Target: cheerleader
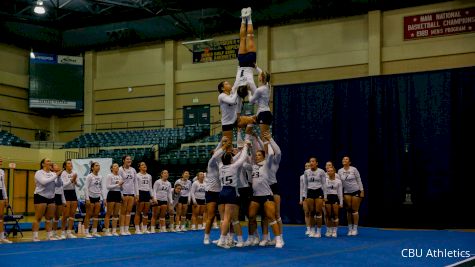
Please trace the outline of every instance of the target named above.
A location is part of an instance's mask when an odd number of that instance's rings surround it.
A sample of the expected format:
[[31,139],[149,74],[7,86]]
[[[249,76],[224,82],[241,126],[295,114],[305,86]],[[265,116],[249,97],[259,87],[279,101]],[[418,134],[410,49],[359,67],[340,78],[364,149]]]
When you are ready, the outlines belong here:
[[228,142],[222,149],[218,149],[213,156],[214,159],[220,158],[221,160],[218,165],[219,167],[219,177],[221,181],[222,189],[219,196],[219,201],[223,204],[224,212],[224,218],[221,223],[221,235],[217,245],[224,248],[230,248],[226,243],[226,236],[229,230],[229,226],[238,202],[236,189],[239,170],[244,163],[247,157],[247,153],[250,142],[246,141],[247,143],[237,161],[233,162],[233,156],[231,152],[225,152],[231,150],[232,143]]
[[[311,224],[311,232],[309,236],[319,238],[321,237],[321,233],[323,206],[324,188],[323,186],[325,181],[326,175],[324,171],[318,167],[318,162],[315,157],[311,157],[309,161],[310,165],[310,169],[306,170],[304,174],[304,196],[306,200],[309,211],[308,212],[308,216],[310,216]],[[316,223],[317,227],[316,232],[313,226],[315,225],[313,217],[314,213],[316,216]]]
[[342,163],[343,167],[339,169],[338,174],[341,180],[343,188],[344,200],[345,205],[347,210],[348,230],[348,236],[354,236],[359,234],[357,229],[359,220],[359,213],[358,213],[361,202],[364,197],[364,191],[363,186],[359,172],[355,167],[351,166],[350,156],[343,156]]
[[130,235],[129,228],[131,216],[131,212],[134,204],[136,190],[135,185],[136,175],[136,171],[132,166],[131,168],[132,160],[129,155],[122,156],[123,165],[119,169],[119,174],[124,182],[122,186],[122,191],[123,201],[121,206],[120,217],[120,235]]
[[[8,200],[7,189],[5,183],[5,174],[3,169],[0,169],[0,243],[13,243],[5,237],[4,232],[4,221],[3,223],[4,211],[5,207],[8,206]],[[0,166],[2,166],[3,160],[0,156]]]
[[170,219],[170,232],[175,232],[176,230],[173,225],[174,219],[173,221],[173,216],[178,216],[175,212],[176,207],[179,203],[179,201],[182,196],[181,194],[182,190],[182,184],[178,183],[173,186],[175,187],[171,189],[171,202],[169,202],[168,207],[168,211]]
[[[66,203],[66,200],[64,194],[63,183],[62,179],[60,179],[56,180],[58,181],[55,186],[55,209],[53,223],[52,227],[53,229],[53,236],[57,239],[65,239],[66,237],[64,233],[58,236],[57,234],[59,219],[60,217],[63,213],[63,208]],[[60,168],[58,164],[54,163],[52,165],[52,171],[57,174],[59,178],[61,177],[62,170]]]
[[[305,235],[309,235],[311,233],[310,228],[311,230],[310,221],[310,216],[308,210],[307,202],[305,201],[304,192],[304,180],[305,176],[303,173],[300,177],[300,200],[299,204],[302,205],[304,213],[305,218],[306,230]],[[310,167],[310,163],[306,162],[308,163],[305,163],[305,170],[309,169]]]
[[52,235],[51,228],[51,220],[54,215],[55,205],[54,201],[55,193],[55,187],[58,179],[57,174],[51,171],[51,160],[48,158],[41,159],[40,166],[42,168],[35,173],[35,189],[34,194],[35,216],[35,221],[32,223],[33,239],[34,242],[40,241],[38,235],[39,225],[43,216],[45,217],[45,226],[47,234],[47,240],[58,240]]
[[[219,203],[219,195],[221,191],[221,183],[219,177],[219,169],[218,162],[217,158],[210,157],[212,158],[208,162],[206,180],[206,191],[205,193],[207,218],[205,230],[203,243],[206,245],[210,244],[210,233],[213,222],[216,216],[216,210]],[[223,136],[221,141],[215,150],[211,151],[212,155],[219,149],[220,149],[221,145],[226,145],[230,140],[225,136]]]
[[[148,216],[150,208],[150,202],[152,199],[153,193],[152,183],[152,179],[151,175],[147,173],[147,166],[145,162],[139,162],[139,173],[137,173],[135,182],[136,194],[135,192],[136,201],[137,205],[136,206],[135,218],[134,222],[136,230],[135,234],[143,234],[141,233],[149,234],[148,227]],[[141,228],[140,219],[142,216],[142,226]],[[155,203],[155,198],[153,200]]]
[[190,192],[189,197],[189,203],[193,203],[192,210],[192,221],[191,230],[197,230],[196,225],[198,225],[198,229],[201,229],[203,224],[203,215],[206,207],[205,194],[204,173],[200,171],[197,175],[197,181],[193,182]]
[[189,179],[190,175],[188,171],[184,170],[182,174],[182,177],[175,182],[175,185],[180,184],[181,186],[181,195],[177,205],[176,212],[175,220],[176,226],[176,231],[186,231],[186,217],[188,209],[189,201],[189,195],[192,183]]
[[[271,171],[274,152],[271,144],[269,147],[269,154],[267,159],[266,159],[264,150],[255,151],[255,162],[251,165],[247,164],[243,165],[248,169],[252,169],[252,180],[251,182],[253,190],[253,195],[249,209],[249,221],[255,221],[255,217],[261,206],[263,208],[266,219],[272,228],[275,238],[276,243],[275,248],[282,248],[284,245],[281,234],[280,229],[276,220],[276,207],[269,183],[270,183],[269,172]],[[261,246],[267,245],[268,241],[268,237],[263,233],[262,241],[258,244]],[[250,224],[251,232],[255,231],[257,225],[254,224]]]
[[327,237],[331,236],[335,238],[337,237],[337,232],[339,221],[339,209],[343,207],[343,202],[342,185],[341,180],[336,177],[336,172],[334,167],[330,166],[327,170],[327,175],[325,183],[324,198],[326,213],[327,218],[328,216],[327,233]]
[[[100,166],[98,162],[91,162],[90,173],[86,177],[85,189],[86,209],[86,214],[84,223],[85,229],[85,238],[96,237],[102,237],[97,232],[97,228],[99,219],[99,215],[101,207],[101,200],[103,199],[102,192],[102,177],[99,173],[100,169]],[[91,216],[93,218],[92,235],[89,232],[89,225]]]
[[[77,185],[77,172],[73,171],[73,167],[71,159],[67,159],[67,160],[63,162],[63,170],[61,174],[61,179],[63,184],[64,194],[66,204],[63,208],[62,220],[61,225],[62,233],[61,237],[72,238],[77,238],[73,233],[73,229],[75,220],[75,215],[77,208],[77,197],[75,189]],[[67,231],[65,230],[67,226]]]
[[[118,236],[117,231],[117,226],[119,219],[119,212],[121,208],[122,197],[121,188],[124,182],[119,174],[119,164],[115,163],[111,165],[111,173],[107,175],[105,183],[106,187],[108,191],[106,200],[107,204],[107,211],[104,219],[105,231],[105,236]],[[110,232],[110,219],[112,215],[112,232]]]
[[166,232],[166,223],[165,219],[169,204],[172,204],[173,200],[172,199],[172,188],[171,184],[168,180],[169,176],[168,170],[162,170],[160,175],[160,179],[155,182],[153,186],[153,198],[155,202],[152,209],[151,229],[151,233],[155,233],[155,228],[157,216],[159,218],[160,232]]

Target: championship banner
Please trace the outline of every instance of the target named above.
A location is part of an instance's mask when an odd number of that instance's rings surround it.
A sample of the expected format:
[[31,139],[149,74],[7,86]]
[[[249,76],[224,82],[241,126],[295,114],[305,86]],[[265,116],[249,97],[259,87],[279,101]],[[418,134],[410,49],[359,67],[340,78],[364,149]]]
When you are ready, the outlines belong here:
[[106,199],[107,190],[104,184],[107,175],[111,173],[110,171],[110,167],[112,164],[112,158],[91,158],[87,159],[72,159],[73,169],[78,175],[77,180],[76,193],[79,200],[85,200],[85,192],[84,194],[85,186],[85,180],[86,176],[90,173],[90,167],[92,162],[98,162],[100,165],[100,169],[99,173],[103,178],[103,184],[102,188],[103,192],[103,198]]
[[474,32],[475,30],[475,7],[468,8],[432,13],[409,16],[404,17],[404,40],[409,40],[434,37]]
[[239,48],[240,39],[231,39],[233,40],[213,41],[212,43],[194,44],[193,47],[193,63],[201,63],[218,61],[236,59],[238,54]]

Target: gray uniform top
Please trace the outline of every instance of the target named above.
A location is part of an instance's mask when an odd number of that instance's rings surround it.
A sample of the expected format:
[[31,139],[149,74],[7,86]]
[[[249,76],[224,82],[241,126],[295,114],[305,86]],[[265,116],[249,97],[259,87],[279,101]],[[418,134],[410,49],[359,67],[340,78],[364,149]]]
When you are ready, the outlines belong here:
[[123,179],[124,183],[122,186],[122,193],[125,194],[130,195],[134,195],[136,194],[136,190],[135,185],[136,185],[135,181],[136,177],[136,170],[132,167],[125,169],[122,165],[119,169],[119,176]]
[[157,200],[162,201],[166,201],[170,204],[172,204],[172,191],[173,189],[170,182],[168,181],[164,181],[161,179],[159,179],[154,183],[153,188],[153,193],[154,191],[153,197]]
[[[239,170],[242,167],[247,157],[248,146],[245,146],[238,159],[234,162],[228,165],[224,165],[221,161],[218,165],[219,167],[219,176],[221,183],[222,186],[230,186],[236,188],[237,188],[237,182],[238,178]],[[223,154],[225,152],[224,151],[220,149],[212,156],[215,157]]]
[[307,197],[307,193],[308,189],[310,189],[314,190],[322,188],[323,190],[323,186],[326,176],[326,174],[322,169],[318,168],[314,171],[310,170],[312,169],[307,169],[304,173],[305,178],[304,179],[304,197]]
[[49,171],[47,172],[42,169],[38,170],[35,174],[35,185],[36,185],[34,193],[44,197],[48,199],[50,199],[54,198],[55,193],[55,189],[57,177],[56,173]]
[[[274,152],[271,145],[268,149],[268,157],[264,160],[258,163],[252,165],[252,180],[253,196],[266,196],[273,195],[272,191],[270,187],[270,177],[269,175],[273,160],[274,160]],[[245,164],[245,168],[249,169],[249,164]]]
[[85,194],[86,200],[89,200],[89,198],[98,198],[102,199],[102,176],[98,174],[99,175],[93,175],[95,174],[91,173],[86,176],[85,190]]
[[3,199],[7,199],[8,198],[7,194],[6,190],[7,192],[4,180],[5,174],[4,175],[4,170],[0,169],[0,190],[2,190]]
[[194,181],[192,185],[189,196],[189,199],[190,203],[196,203],[196,199],[200,199],[203,200],[205,199],[205,186],[204,182],[202,183],[198,182],[200,181]]
[[358,171],[355,167],[351,166],[350,166],[348,170],[346,170],[343,168],[339,169],[338,172],[339,177],[341,180],[343,188],[343,192],[346,193],[352,193],[358,191],[358,190],[363,191],[363,186],[360,175]]
[[191,188],[192,183],[191,181],[187,179],[185,181],[183,178],[179,178],[181,179],[176,180],[174,185],[179,184],[182,186],[181,192],[181,196],[184,197],[189,197],[189,195]]
[[61,174],[61,179],[63,183],[63,189],[66,190],[75,190],[75,188],[77,185],[72,183],[72,178],[76,175],[77,177],[77,173],[75,171],[71,171],[71,173],[68,173],[65,169]]
[[343,205],[343,201],[342,184],[341,180],[336,178],[336,175],[334,180],[329,179],[328,174],[327,176],[324,187],[325,188],[324,193],[324,198],[327,199],[327,195],[337,195],[339,199],[340,205]]
[[122,179],[119,175],[115,175],[112,173],[111,173],[106,176],[105,185],[109,192],[110,191],[121,191],[121,187],[118,183],[122,181]]

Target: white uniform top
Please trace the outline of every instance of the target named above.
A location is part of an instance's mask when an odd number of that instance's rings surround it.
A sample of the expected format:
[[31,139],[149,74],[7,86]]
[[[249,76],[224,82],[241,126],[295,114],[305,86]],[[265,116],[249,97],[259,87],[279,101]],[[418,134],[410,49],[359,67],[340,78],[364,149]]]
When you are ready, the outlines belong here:
[[[214,158],[212,157],[208,162],[207,171],[206,178],[205,176],[206,191],[215,192],[220,192],[221,190],[221,184],[219,179],[219,175],[218,158]],[[221,143],[221,141],[216,148],[215,151],[218,151]]]
[[99,175],[93,175],[95,174],[91,173],[86,176],[85,191],[85,196],[88,201],[90,197],[93,198],[98,198],[102,199],[102,176],[98,174]]
[[2,190],[3,199],[7,199],[8,198],[7,194],[6,190],[7,192],[4,180],[5,174],[4,175],[4,170],[0,169],[0,190]]
[[[237,188],[244,188],[249,187],[249,184],[247,178],[247,172],[252,173],[252,171],[247,169],[243,167],[241,167],[238,171],[238,177],[237,184]],[[242,149],[240,152],[236,154],[233,158],[233,162],[237,161],[239,158],[242,152]],[[245,163],[243,165],[247,162],[249,163],[250,162],[250,158],[249,155],[246,159]]]
[[61,179],[63,183],[63,189],[66,190],[75,190],[75,188],[77,185],[72,183],[72,179],[74,176],[75,174],[77,177],[77,173],[75,171],[71,171],[71,173],[68,173],[65,169],[61,174]]
[[304,181],[304,187],[305,193],[304,197],[307,197],[307,193],[308,189],[316,190],[317,189],[322,188],[325,181],[326,175],[326,174],[321,168],[317,168],[317,170],[313,171],[311,169],[307,169],[304,173],[305,178]]
[[185,197],[189,197],[189,195],[191,188],[192,183],[191,181],[187,179],[188,180],[184,180],[181,178],[177,180],[176,180],[174,185],[179,184],[182,186],[181,192],[181,196]]
[[54,198],[55,192],[55,181],[57,180],[57,176],[56,173],[50,171],[46,172],[43,169],[39,170],[35,173],[35,185],[36,185],[34,193],[44,197],[48,199],[50,199]]
[[257,116],[260,112],[269,111],[270,111],[269,103],[270,97],[270,90],[268,85],[262,85],[254,90],[253,91],[251,87],[251,92],[249,96],[249,102],[252,104],[256,104],[257,106],[257,110],[256,114]]
[[229,95],[225,94],[226,93],[221,93],[218,97],[218,101],[220,106],[221,114],[221,124],[224,125],[228,125],[233,124],[236,122],[237,118],[237,106],[238,102],[237,100],[238,96],[237,93],[233,92]]
[[342,184],[341,180],[336,178],[336,175],[334,180],[329,179],[328,175],[327,175],[324,188],[325,188],[324,193],[324,198],[327,199],[327,195],[337,195],[339,199],[340,205],[343,205],[343,201]]
[[299,200],[302,200],[306,193],[304,193],[304,182],[305,176],[303,173],[300,177],[300,196]]
[[338,170],[338,174],[341,180],[343,188],[343,192],[346,193],[352,193],[358,191],[358,190],[363,191],[363,186],[360,175],[358,171],[355,167],[351,166],[350,166],[348,170],[346,170],[342,168]]
[[62,181],[61,176],[57,176],[57,178],[55,182],[55,195],[60,195],[62,200],[62,203],[65,204],[66,204],[66,201],[64,193],[63,184],[63,179]]
[[171,198],[171,202],[169,202],[169,205],[172,205],[172,207],[175,207],[178,203],[180,197],[182,196],[180,192],[180,194],[176,194],[174,191],[174,188],[171,188],[170,191]]
[[277,180],[276,175],[279,168],[280,163],[281,159],[281,152],[280,148],[274,140],[274,139],[271,138],[270,142],[270,146],[271,146],[274,152],[273,160],[269,163],[271,163],[271,166],[269,170],[269,179],[270,185],[277,183]]
[[149,191],[151,197],[152,196],[153,196],[152,178],[150,174],[146,173],[147,174],[141,174],[140,172],[136,174],[135,184],[136,183],[135,187],[136,189],[136,196],[140,195],[139,194],[139,191]]
[[[266,196],[273,195],[272,191],[270,187],[270,179],[269,172],[270,174],[270,169],[274,160],[274,152],[272,146],[269,146],[268,151],[268,155],[265,160],[258,163],[252,165],[252,182],[251,180],[253,191],[253,196]],[[244,167],[249,168],[249,166],[247,165]]]
[[248,84],[250,86],[254,85],[255,88],[254,76],[254,72],[256,69],[252,67],[240,67],[238,66],[237,70],[235,83],[237,87]]
[[[219,167],[219,176],[221,183],[222,186],[226,186],[237,187],[237,182],[238,178],[239,170],[243,165],[247,157],[248,146],[245,146],[238,159],[238,160],[228,165],[224,165],[221,161],[218,165]],[[215,155],[220,155],[224,154],[224,150],[220,149],[212,156],[215,157]]]
[[136,189],[135,185],[136,185],[135,181],[136,177],[136,170],[132,167],[130,167],[126,169],[121,166],[119,169],[119,176],[123,179],[124,183],[122,186],[122,193],[125,194],[132,195],[136,194]]
[[204,200],[205,198],[205,186],[204,182],[202,183],[198,182],[200,181],[194,181],[192,185],[189,196],[189,202],[191,203],[192,200],[192,203],[196,204],[196,199]]
[[106,176],[106,178],[105,185],[109,192],[110,191],[119,191],[121,190],[121,186],[119,184],[122,180],[122,179],[119,175],[115,175],[112,173],[111,173]]
[[170,182],[168,181],[164,181],[161,179],[157,179],[159,180],[156,180],[153,186],[153,193],[154,191],[153,197],[157,200],[162,201],[166,201],[170,204],[172,204],[172,191],[173,189]]

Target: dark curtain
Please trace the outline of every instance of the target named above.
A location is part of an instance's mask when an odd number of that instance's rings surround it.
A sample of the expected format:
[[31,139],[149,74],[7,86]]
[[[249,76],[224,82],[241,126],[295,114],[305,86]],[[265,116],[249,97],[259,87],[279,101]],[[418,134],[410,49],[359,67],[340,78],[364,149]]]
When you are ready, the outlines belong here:
[[[325,162],[331,159],[339,170],[343,155],[349,155],[353,164],[361,173],[366,195],[360,210],[360,224],[375,226],[414,227],[452,227],[475,226],[467,218],[470,201],[469,196],[475,187],[474,179],[466,174],[470,164],[470,153],[475,146],[474,138],[468,129],[473,121],[475,98],[475,68],[468,68],[408,74],[382,76],[314,83],[280,86],[274,88],[274,117],[273,136],[281,147],[283,155],[278,178],[282,193],[282,218],[287,223],[303,223],[303,214],[298,203],[299,177],[303,172],[304,164],[310,156],[317,156],[320,168],[324,168]],[[411,195],[412,204],[403,204],[407,194]],[[342,212],[341,220],[345,220]]]

